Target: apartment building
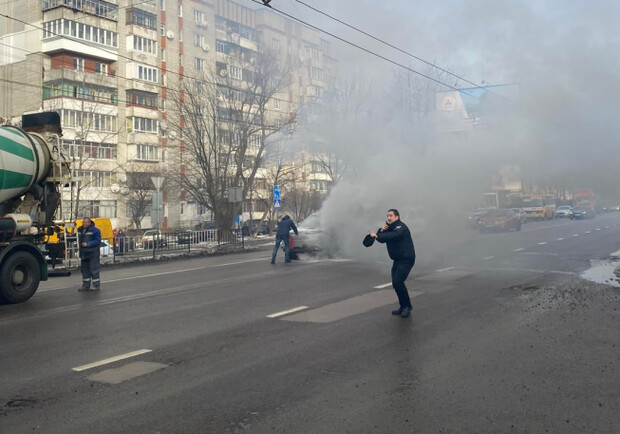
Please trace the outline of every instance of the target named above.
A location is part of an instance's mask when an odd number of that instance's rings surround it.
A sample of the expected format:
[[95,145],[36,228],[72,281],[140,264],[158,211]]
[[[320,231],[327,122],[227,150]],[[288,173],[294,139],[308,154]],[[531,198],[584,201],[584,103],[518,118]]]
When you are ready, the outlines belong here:
[[[171,114],[168,87],[182,78],[198,76],[200,72],[212,67],[225,68],[229,74],[243,80],[243,71],[235,69],[230,59],[241,59],[266,48],[281,53],[282,59],[296,63],[289,88],[269,101],[269,110],[287,112],[317,104],[329,90],[329,79],[337,62],[329,55],[330,44],[320,33],[250,3],[220,0],[21,0],[0,4],[0,11],[12,18],[0,18],[0,118],[9,119],[30,111],[57,110],[61,115],[63,127],[63,150],[74,158],[74,170],[81,180],[79,188],[64,193],[80,201],[78,214],[112,218],[117,229],[131,227],[135,184],[132,180],[138,176],[159,176],[171,168],[169,147],[180,140],[168,131],[168,118]],[[205,209],[195,203],[186,191],[164,190],[164,228],[190,227],[210,218]],[[311,158],[299,155],[303,161],[290,161],[291,171],[308,182],[308,188],[324,189],[324,184],[313,182]],[[271,205],[258,200],[246,205],[259,211]],[[142,228],[153,226],[148,213],[142,221]],[[266,192],[272,187],[264,181],[263,187]],[[316,179],[325,178],[318,170]],[[65,205],[66,218],[71,209]]]

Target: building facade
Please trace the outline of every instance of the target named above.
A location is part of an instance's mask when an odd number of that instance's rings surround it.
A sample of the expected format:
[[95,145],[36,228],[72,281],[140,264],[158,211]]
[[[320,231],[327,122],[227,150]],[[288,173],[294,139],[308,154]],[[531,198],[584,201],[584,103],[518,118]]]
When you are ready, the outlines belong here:
[[[171,169],[170,148],[181,139],[169,133],[168,123],[172,108],[168,87],[184,78],[195,78],[210,68],[226,68],[227,73],[242,80],[244,72],[234,67],[235,60],[243,60],[263,50],[278,52],[283,60],[294,64],[288,89],[274,96],[268,103],[269,111],[287,113],[318,104],[329,90],[328,84],[336,63],[329,53],[330,43],[317,32],[280,16],[265,8],[249,8],[230,0],[24,0],[0,4],[0,11],[11,18],[0,17],[0,95],[0,118],[9,119],[27,112],[53,109],[60,113],[63,129],[63,150],[74,158],[74,170],[80,181],[78,187],[66,192],[78,206],[77,214],[111,218],[116,228],[130,228],[140,195],[135,191],[143,187],[135,179],[160,176]],[[210,218],[204,206],[197,205],[188,192],[164,189],[164,228],[192,227]],[[305,188],[325,189],[324,176],[319,170],[313,181],[311,158],[301,155],[288,160],[289,172],[308,183]],[[258,213],[271,205],[260,198],[245,205]],[[142,228],[154,226],[148,212],[141,222]],[[264,178],[263,196],[272,188]],[[65,218],[72,212],[67,203],[64,208]]]

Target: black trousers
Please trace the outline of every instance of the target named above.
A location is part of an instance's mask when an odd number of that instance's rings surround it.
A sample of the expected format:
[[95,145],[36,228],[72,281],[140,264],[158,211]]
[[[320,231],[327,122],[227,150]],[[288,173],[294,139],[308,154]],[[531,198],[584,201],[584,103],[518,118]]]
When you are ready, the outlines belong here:
[[83,279],[83,286],[87,288],[90,287],[91,278],[94,287],[100,287],[100,252],[98,248],[95,252],[89,252],[88,254],[81,258],[81,271]]
[[394,260],[391,272],[392,280],[392,285],[396,292],[399,302],[401,308],[407,307],[412,308],[411,302],[405,282],[409,274],[415,263],[415,259],[405,259],[403,260]]

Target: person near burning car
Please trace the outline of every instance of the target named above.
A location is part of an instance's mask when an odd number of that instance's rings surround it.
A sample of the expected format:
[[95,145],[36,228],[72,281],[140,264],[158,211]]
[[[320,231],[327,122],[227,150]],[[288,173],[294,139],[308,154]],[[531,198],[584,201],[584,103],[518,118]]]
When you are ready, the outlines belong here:
[[285,259],[285,263],[290,263],[290,246],[289,242],[290,232],[292,229],[297,236],[298,232],[297,228],[293,222],[288,215],[284,215],[284,216],[278,219],[276,236],[275,245],[273,251],[271,260],[271,264],[275,264],[276,257],[279,247],[282,242],[284,243]]
[[392,311],[392,315],[399,315],[404,318],[409,317],[412,311],[412,307],[408,291],[405,282],[409,274],[415,263],[416,254],[415,249],[409,228],[400,219],[399,212],[395,209],[391,209],[387,211],[386,222],[376,233],[372,232],[368,235],[379,242],[386,244],[389,256],[393,260],[393,264],[391,272],[392,281],[392,285],[397,295],[399,302],[399,309]]
[[92,290],[97,292],[100,288],[100,256],[101,232],[89,218],[85,217],[82,222],[82,226],[78,230],[78,239],[80,251],[81,266],[81,270],[83,281],[79,291],[87,291],[91,290],[91,279],[92,281]]

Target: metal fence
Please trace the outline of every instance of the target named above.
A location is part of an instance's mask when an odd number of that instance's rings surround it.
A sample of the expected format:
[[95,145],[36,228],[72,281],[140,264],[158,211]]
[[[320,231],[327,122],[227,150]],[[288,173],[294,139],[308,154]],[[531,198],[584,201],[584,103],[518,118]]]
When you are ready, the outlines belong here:
[[102,239],[101,254],[102,262],[121,261],[128,258],[154,257],[169,254],[178,254],[212,250],[220,245],[242,243],[242,237],[235,232],[214,229],[210,230],[184,231],[170,233],[148,231],[142,236],[119,236],[114,239]]

